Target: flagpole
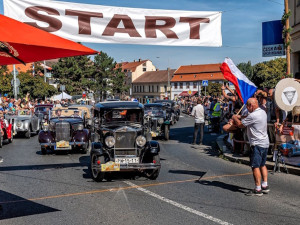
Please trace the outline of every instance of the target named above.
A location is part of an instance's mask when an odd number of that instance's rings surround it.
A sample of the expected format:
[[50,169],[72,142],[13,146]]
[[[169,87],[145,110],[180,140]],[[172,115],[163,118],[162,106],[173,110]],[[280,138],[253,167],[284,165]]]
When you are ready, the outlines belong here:
[[236,115],[239,115],[243,108],[244,108],[245,104],[244,104],[237,113]]
[[[290,65],[291,58],[290,60],[290,47],[287,43],[289,42],[290,38],[289,31],[288,33],[287,31],[285,40],[286,44],[286,54],[287,70],[287,74],[288,76],[291,72]],[[285,10],[286,15],[289,11],[288,4],[288,0],[286,0],[284,1],[285,9]],[[289,28],[289,18],[287,18],[285,24],[285,29],[288,30]]]

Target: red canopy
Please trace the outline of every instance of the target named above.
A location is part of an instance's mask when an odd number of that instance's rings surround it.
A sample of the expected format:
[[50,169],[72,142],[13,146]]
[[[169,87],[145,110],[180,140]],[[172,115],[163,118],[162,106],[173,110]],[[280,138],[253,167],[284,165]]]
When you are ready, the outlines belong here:
[[75,42],[65,39],[26,24],[10,18],[0,14],[0,65],[16,64],[23,63],[34,62],[44,60],[51,59],[74,56],[95,54],[98,52]]
[[183,91],[183,92],[179,94],[179,96],[188,97],[189,96],[193,96],[199,92],[197,91],[192,91],[191,95],[188,94],[188,91]]

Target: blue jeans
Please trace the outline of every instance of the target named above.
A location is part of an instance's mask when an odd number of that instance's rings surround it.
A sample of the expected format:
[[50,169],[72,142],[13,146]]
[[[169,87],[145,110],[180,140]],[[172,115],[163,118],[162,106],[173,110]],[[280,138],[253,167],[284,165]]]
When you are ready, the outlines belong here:
[[204,127],[204,123],[195,123],[194,130],[194,131],[193,143],[196,143],[197,137],[199,131],[200,129],[200,144],[202,144],[203,139]]
[[253,168],[257,168],[265,166],[266,161],[267,157],[268,148],[264,148],[257,146],[251,146],[250,161],[250,166]]

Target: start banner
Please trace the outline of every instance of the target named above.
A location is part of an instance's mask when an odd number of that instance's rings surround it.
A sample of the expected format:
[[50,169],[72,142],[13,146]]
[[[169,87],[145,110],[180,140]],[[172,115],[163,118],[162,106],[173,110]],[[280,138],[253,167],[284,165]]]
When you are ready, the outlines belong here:
[[4,4],[4,14],[7,16],[62,37],[79,42],[108,43],[135,44],[179,46],[199,46],[218,47],[222,46],[221,23],[221,17],[222,13],[217,11],[194,11],[166,10],[135,8],[115,7],[98,5],[71,3],[73,2],[62,2],[46,0],[3,0]]

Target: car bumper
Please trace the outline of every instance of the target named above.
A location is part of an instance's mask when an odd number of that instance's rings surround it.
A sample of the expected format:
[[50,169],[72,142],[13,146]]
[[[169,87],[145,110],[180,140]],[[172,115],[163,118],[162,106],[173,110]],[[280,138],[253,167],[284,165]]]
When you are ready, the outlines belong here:
[[65,147],[58,147],[57,148],[56,143],[40,143],[40,146],[44,148],[50,147],[54,147],[54,150],[69,150],[73,148],[71,147],[81,147],[87,145],[87,142],[69,142],[69,146]]

